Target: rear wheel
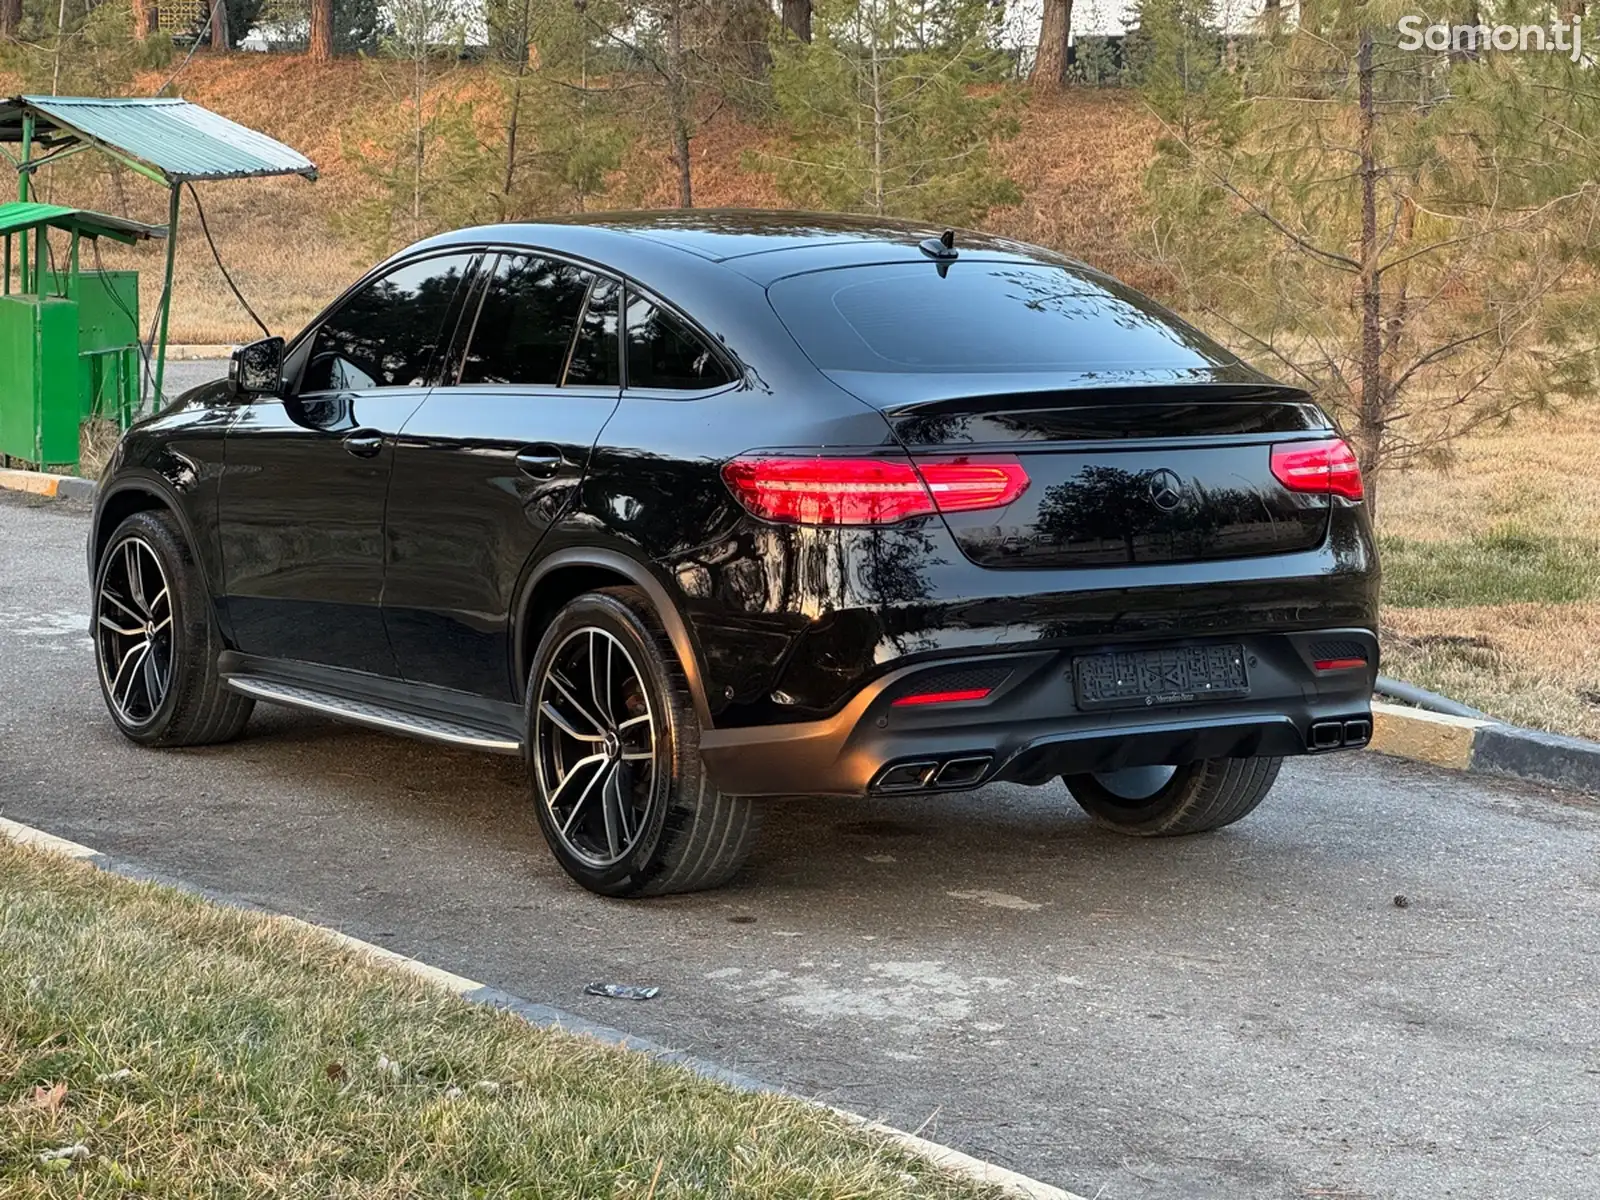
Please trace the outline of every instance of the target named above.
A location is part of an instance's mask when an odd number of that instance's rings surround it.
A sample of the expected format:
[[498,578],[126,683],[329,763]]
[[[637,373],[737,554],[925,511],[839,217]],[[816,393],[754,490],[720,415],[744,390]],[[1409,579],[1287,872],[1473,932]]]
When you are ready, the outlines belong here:
[[1180,766],[1139,767],[1112,772],[1062,776],[1073,797],[1096,822],[1118,832],[1139,836],[1172,836],[1203,832],[1226,826],[1250,813],[1270,791],[1281,767],[1281,757],[1209,759]]
[[709,889],[728,883],[746,859],[755,841],[758,811],[749,798],[723,795],[707,783],[698,749],[699,727],[683,671],[652,607],[638,588],[618,587],[586,594],[566,605],[547,629],[534,656],[527,697],[529,763],[540,825],[559,863],[576,882],[596,893],[613,896],[645,896]]
[[93,633],[102,691],[109,712],[120,731],[133,741],[150,746],[189,746],[225,742],[240,735],[253,709],[253,700],[226,689],[217,667],[223,644],[199,569],[174,519],[164,512],[146,511],[129,516],[112,534],[100,558],[95,579]]

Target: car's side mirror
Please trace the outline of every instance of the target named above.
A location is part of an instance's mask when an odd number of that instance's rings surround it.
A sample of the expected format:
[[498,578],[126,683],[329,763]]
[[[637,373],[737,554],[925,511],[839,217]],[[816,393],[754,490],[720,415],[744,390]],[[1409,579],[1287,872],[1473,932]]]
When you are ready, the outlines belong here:
[[242,395],[268,394],[277,395],[282,393],[285,343],[284,338],[273,336],[238,348],[231,354],[229,377],[238,393]]

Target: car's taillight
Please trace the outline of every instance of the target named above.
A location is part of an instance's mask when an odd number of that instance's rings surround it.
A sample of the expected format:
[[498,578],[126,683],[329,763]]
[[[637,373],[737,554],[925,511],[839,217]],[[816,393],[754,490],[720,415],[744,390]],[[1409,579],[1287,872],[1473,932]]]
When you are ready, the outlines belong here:
[[1007,458],[895,460],[870,458],[745,456],[729,461],[721,473],[738,501],[752,514],[768,520],[813,525],[890,524],[918,515],[1002,507],[1020,495],[1030,482],[1020,462]]
[[1324,441],[1282,444],[1273,446],[1271,452],[1271,469],[1273,474],[1285,487],[1295,491],[1338,495],[1351,500],[1360,500],[1365,494],[1357,456],[1343,439],[1335,438]]
[[1018,498],[1029,484],[1029,478],[1020,462],[1007,458],[984,458],[977,460],[917,459],[916,465],[939,510],[946,513],[1003,507]]

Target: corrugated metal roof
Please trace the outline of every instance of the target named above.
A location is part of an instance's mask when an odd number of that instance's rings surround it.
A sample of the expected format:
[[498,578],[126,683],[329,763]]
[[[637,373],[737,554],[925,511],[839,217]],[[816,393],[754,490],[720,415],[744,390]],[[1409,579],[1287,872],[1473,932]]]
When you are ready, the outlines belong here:
[[97,98],[24,95],[0,102],[0,140],[20,140],[21,116],[27,109],[58,130],[46,139],[55,143],[82,139],[108,146],[159,171],[169,183],[298,174],[314,179],[317,170],[308,158],[274,139],[180,98]]
[[0,236],[45,224],[59,229],[74,230],[88,237],[110,237],[117,241],[130,242],[140,238],[166,237],[166,226],[151,226],[111,215],[65,206],[31,202],[12,202],[0,206]]

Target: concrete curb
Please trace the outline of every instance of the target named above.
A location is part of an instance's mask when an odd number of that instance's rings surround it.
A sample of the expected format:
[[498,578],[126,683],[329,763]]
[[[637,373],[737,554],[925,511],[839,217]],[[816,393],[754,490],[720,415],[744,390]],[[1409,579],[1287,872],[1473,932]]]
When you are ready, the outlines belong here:
[[1374,700],[1374,733],[1369,748],[1386,754],[1471,773],[1512,778],[1565,787],[1600,795],[1600,743],[1486,720],[1438,714]]
[[167,345],[167,361],[228,360],[236,348],[236,344],[207,344]]
[[93,480],[72,476],[11,469],[0,469],[0,489],[23,492],[49,498],[74,498],[92,500],[97,491],[97,483]]
[[1600,743],[1502,724],[1490,724],[1477,731],[1469,770],[1479,773],[1534,780],[1600,795]]
[[912,1134],[804,1096],[800,1096],[712,1062],[542,1004],[538,1004],[324,926],[254,906],[115,860],[94,849],[0,816],[0,838],[39,851],[64,856],[129,879],[164,884],[220,904],[265,915],[296,926],[393,969],[403,971],[466,1000],[509,1012],[536,1026],[564,1030],[685,1068],[704,1078],[745,1091],[786,1095],[824,1110],[935,1165],[1024,1200],[1082,1200],[1086,1198]]
[[1478,730],[1489,723],[1480,720],[1433,713],[1373,699],[1373,732],[1368,748],[1388,755],[1410,759],[1453,770],[1466,770],[1470,767],[1472,746]]

